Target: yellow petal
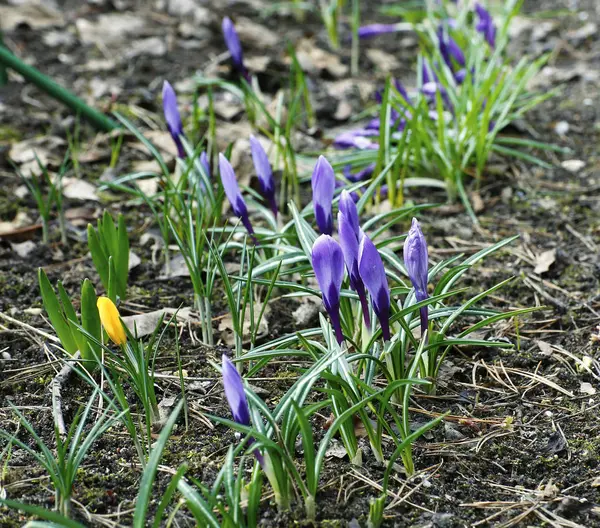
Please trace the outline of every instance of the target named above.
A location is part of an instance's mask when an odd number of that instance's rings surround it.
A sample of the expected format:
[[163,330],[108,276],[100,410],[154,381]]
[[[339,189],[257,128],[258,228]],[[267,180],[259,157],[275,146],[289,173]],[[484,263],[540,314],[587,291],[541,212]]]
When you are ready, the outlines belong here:
[[97,300],[97,305],[102,325],[110,338],[115,344],[120,345],[125,344],[127,337],[117,308],[110,298],[104,297],[99,297]]

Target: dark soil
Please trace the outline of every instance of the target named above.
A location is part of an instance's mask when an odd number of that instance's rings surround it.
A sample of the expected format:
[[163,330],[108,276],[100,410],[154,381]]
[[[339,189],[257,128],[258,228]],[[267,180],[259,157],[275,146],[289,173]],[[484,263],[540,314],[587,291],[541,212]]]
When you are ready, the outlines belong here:
[[[571,33],[588,23],[600,24],[597,1],[548,0],[524,3],[533,26],[520,32],[512,44],[515,54],[553,51],[549,67],[563,72],[578,68],[561,86],[560,93],[527,116],[525,134],[572,149],[567,157],[539,154],[556,166],[546,170],[524,161],[495,160],[478,195],[480,226],[475,227],[460,207],[450,204],[427,212],[422,221],[434,262],[459,252],[472,253],[505,237],[519,233],[521,239],[468,273],[473,291],[481,291],[512,275],[517,279],[487,302],[505,309],[538,305],[546,308],[520,320],[518,325],[499,325],[491,333],[517,344],[515,351],[463,350],[448,356],[435,397],[416,396],[413,402],[415,424],[449,410],[449,418],[415,446],[417,476],[407,480],[400,471],[394,475],[385,526],[453,527],[464,526],[600,526],[600,424],[598,414],[600,343],[593,339],[600,323],[600,225],[599,94],[600,42],[597,32],[578,40]],[[92,84],[107,78],[115,88],[94,99],[101,110],[136,108],[135,117],[161,121],[160,90],[165,77],[173,83],[189,79],[197,70],[214,69],[215,58],[224,51],[219,29],[221,16],[248,17],[275,32],[282,42],[313,34],[321,47],[327,49],[324,31],[314,13],[300,27],[290,15],[273,14],[263,19],[250,1],[225,8],[216,0],[203,3],[213,18],[184,38],[181,23],[194,21],[145,8],[135,12],[134,2],[68,3],[57,10],[64,20],[56,27],[33,28],[24,23],[5,32],[5,44],[86,99],[92,97]],[[43,246],[38,228],[0,239],[0,314],[51,333],[43,312],[37,282],[37,267],[44,266],[52,283],[61,278],[68,292],[78,299],[81,279],[87,276],[99,285],[85,242],[85,224],[100,213],[99,203],[67,200],[66,209],[86,207],[70,225],[68,245],[60,244],[54,225],[50,244]],[[213,349],[198,344],[199,329],[189,325],[181,334],[182,362],[190,384],[200,377],[203,388],[189,391],[190,428],[179,423],[161,465],[174,469],[187,461],[192,476],[210,485],[235,435],[221,425],[208,428],[204,412],[229,415],[216,371],[210,366],[228,349],[223,343]],[[49,383],[61,364],[53,361],[43,337],[3,316],[0,323],[0,420],[3,428],[14,432],[18,424],[8,404],[21,409],[48,445],[54,445]],[[90,526],[130,526],[141,474],[130,439],[120,427],[114,427],[93,447],[77,477],[73,517]],[[17,193],[21,183],[9,161],[8,151],[17,141],[51,135],[66,139],[76,123],[65,108],[36,89],[14,79],[0,90],[0,221],[9,222],[24,211],[35,224],[38,216],[31,196]],[[150,214],[116,194],[100,194],[104,205],[127,214],[133,249],[143,260],[130,276],[130,295],[122,309],[122,315],[192,304],[193,292],[188,278],[159,280],[162,262],[154,265],[149,245],[140,245],[140,237],[150,229]],[[375,497],[384,472],[366,456],[362,468],[334,458],[326,462],[317,504],[319,526],[366,526],[370,498]],[[77,20],[96,20],[99,15],[118,11],[112,3],[147,22],[142,38],[156,37],[168,45],[165,54],[120,60],[105,71],[92,72],[82,67],[94,59],[112,59],[109,51],[82,42],[75,30]],[[3,467],[0,489],[8,498],[52,508],[54,497],[48,478],[25,453],[15,448]],[[302,363],[291,360],[268,366],[252,384],[271,407],[292,383]],[[109,141],[83,125],[80,132],[81,152],[98,151],[97,160],[81,162],[78,177],[95,182],[106,170],[110,157]],[[416,43],[386,36],[364,45],[394,54],[400,65],[393,73],[411,79]],[[271,66],[259,77],[264,90],[271,94],[286,82],[280,49],[253,47],[253,42],[243,42],[248,56],[272,56]],[[293,319],[294,301],[274,300],[269,317],[269,340],[297,330]],[[333,125],[337,102],[325,93],[326,76],[310,76],[321,126]],[[303,510],[300,505],[282,518],[268,500],[263,501],[261,526],[303,526]],[[67,422],[92,393],[86,383],[74,377],[64,391]],[[126,141],[114,170],[119,176],[131,172],[134,162],[149,159]],[[176,374],[173,334],[167,337],[157,362],[160,374]],[[374,84],[386,76],[363,53],[361,79]],[[27,517],[0,507],[0,526],[20,526]],[[178,382],[163,378],[159,380],[159,399],[178,395]],[[534,273],[539,254],[555,249],[555,259],[546,272]],[[52,31],[73,35],[70,41],[51,48],[41,38]],[[159,471],[153,496],[158,499],[172,476],[166,469]],[[37,245],[25,259],[18,256],[12,244],[29,239]],[[560,167],[564,159],[583,160],[585,167],[575,174]],[[177,526],[194,526],[191,515],[183,507],[176,516]],[[384,20],[371,5],[362,21]],[[191,96],[180,98],[185,116],[191,115]],[[126,34],[120,48],[121,57],[135,39]],[[585,356],[592,358],[592,375],[579,365]],[[215,328],[226,307],[217,299]],[[570,128],[562,137],[554,129],[563,120]],[[313,423],[317,433],[325,427],[325,419]],[[429,202],[446,200],[443,195],[426,197]],[[218,70],[229,76],[226,62]],[[558,86],[550,80],[543,90]],[[543,32],[542,24],[555,24]]]

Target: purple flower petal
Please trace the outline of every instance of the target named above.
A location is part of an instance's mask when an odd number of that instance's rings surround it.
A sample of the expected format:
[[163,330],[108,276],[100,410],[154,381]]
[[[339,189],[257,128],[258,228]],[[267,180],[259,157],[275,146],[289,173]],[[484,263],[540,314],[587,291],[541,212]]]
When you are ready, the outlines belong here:
[[220,153],[219,156],[219,168],[222,184],[226,195],[236,216],[240,217],[249,234],[252,235],[255,241],[257,240],[253,235],[254,232],[249,220],[247,208],[238,186],[235,174],[231,165],[224,155]]
[[479,18],[479,20],[476,26],[476,30],[484,35],[484,37],[488,43],[491,48],[495,48],[496,32],[496,28],[494,24],[490,13],[478,2],[475,5],[475,10]]
[[346,149],[344,148],[370,149],[374,150],[379,148],[379,144],[367,138],[379,136],[379,131],[371,129],[358,129],[356,130],[348,131],[341,134],[336,137],[333,144],[337,148]]
[[344,259],[341,247],[331,236],[324,234],[317,238],[312,249],[312,264],[322,295],[324,305],[329,315],[336,334],[337,341],[341,344],[344,339],[342,333],[339,313],[340,295],[341,286],[344,275]]
[[251,424],[249,408],[242,379],[235,366],[224,353],[222,356],[222,375],[225,394],[234,419],[238,423],[247,426]]
[[180,137],[184,135],[183,126],[178,108],[176,95],[174,90],[170,83],[165,80],[163,84],[162,96],[163,102],[163,109],[167,128],[177,147],[179,158],[185,158],[186,154]]
[[251,154],[261,189],[263,195],[268,202],[274,215],[277,216],[278,211],[275,196],[275,184],[272,171],[268,157],[261,144],[254,136],[250,136]]
[[398,24],[380,24],[376,23],[359,27],[358,32],[358,37],[361,39],[366,39],[374,37],[379,35],[384,34],[395,32],[399,30]]
[[[428,280],[428,250],[426,240],[422,232],[418,221],[413,217],[411,228],[405,241],[404,246],[404,261],[409,278],[415,290],[415,295],[418,302],[422,301],[428,298],[427,286]],[[421,327],[423,333],[427,327],[427,307],[421,310]]]
[[231,56],[232,62],[234,66],[238,71],[241,74],[250,82],[250,78],[243,62],[243,53],[238,34],[232,21],[229,17],[224,17],[222,23],[222,30],[225,42]]
[[355,203],[347,191],[343,191],[339,202],[338,223],[338,231],[345,264],[349,275],[351,288],[357,292],[362,308],[364,320],[367,328],[371,327],[368,306],[364,284],[359,272],[358,262],[360,229],[358,219],[358,215]]
[[374,310],[377,316],[381,326],[385,341],[391,338],[389,326],[390,300],[389,288],[385,271],[384,265],[378,250],[371,240],[362,232],[362,236],[359,247],[359,272],[364,284],[370,295]]
[[317,225],[321,233],[331,235],[333,231],[332,203],[335,186],[335,175],[332,167],[325,157],[321,155],[318,160],[313,172],[311,180],[312,186],[314,212]]

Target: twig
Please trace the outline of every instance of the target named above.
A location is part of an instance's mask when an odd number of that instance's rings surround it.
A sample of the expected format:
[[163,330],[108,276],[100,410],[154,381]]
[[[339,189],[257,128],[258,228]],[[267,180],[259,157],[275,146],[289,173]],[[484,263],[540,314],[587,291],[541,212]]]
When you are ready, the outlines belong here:
[[62,368],[54,378],[51,383],[52,399],[52,407],[55,424],[62,438],[67,435],[62,409],[62,396],[61,391],[62,387],[68,380],[73,370],[73,368],[80,356],[80,352],[78,351],[73,355],[71,359],[67,360]]

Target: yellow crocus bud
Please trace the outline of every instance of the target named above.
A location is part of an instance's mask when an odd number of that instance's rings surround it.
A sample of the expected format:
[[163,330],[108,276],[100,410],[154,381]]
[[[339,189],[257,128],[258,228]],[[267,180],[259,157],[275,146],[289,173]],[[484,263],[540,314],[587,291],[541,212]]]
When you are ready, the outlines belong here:
[[111,299],[104,297],[99,297],[97,300],[97,307],[102,325],[110,338],[116,345],[122,345],[126,343],[127,337],[117,308]]

